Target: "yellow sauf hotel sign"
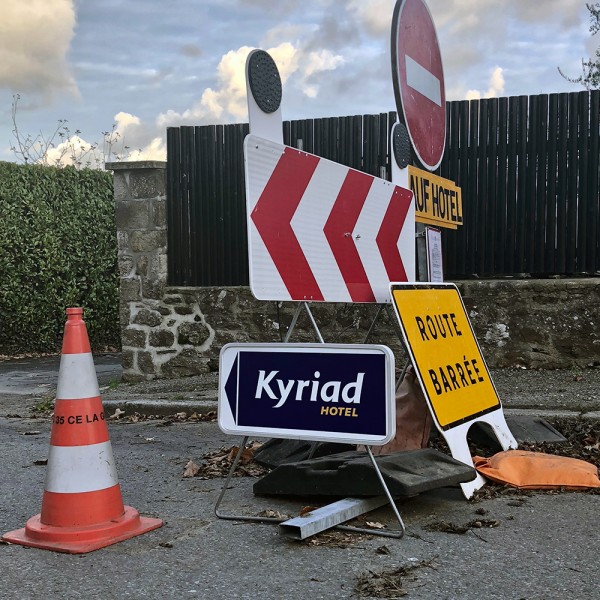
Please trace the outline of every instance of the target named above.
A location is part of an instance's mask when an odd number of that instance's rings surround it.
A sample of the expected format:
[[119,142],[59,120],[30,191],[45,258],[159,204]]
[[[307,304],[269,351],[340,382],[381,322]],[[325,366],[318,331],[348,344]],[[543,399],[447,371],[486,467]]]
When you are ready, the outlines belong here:
[[444,430],[501,407],[500,401],[476,339],[457,288],[452,284],[391,284],[392,298],[408,350],[435,418],[440,428]]
[[408,170],[409,184],[415,200],[415,221],[446,228],[457,229],[463,222],[462,200],[461,189],[452,181],[409,165]]

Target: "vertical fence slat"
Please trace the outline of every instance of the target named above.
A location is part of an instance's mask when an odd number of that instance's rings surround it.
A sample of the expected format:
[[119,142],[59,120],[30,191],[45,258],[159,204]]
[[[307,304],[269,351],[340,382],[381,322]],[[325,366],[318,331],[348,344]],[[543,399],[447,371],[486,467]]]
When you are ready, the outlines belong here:
[[529,273],[535,270],[534,263],[536,224],[537,172],[538,147],[537,126],[539,111],[539,96],[531,96],[528,100],[527,137],[527,162],[525,178],[526,182],[525,187],[525,194],[523,198],[524,211],[525,215],[524,238],[524,263],[523,272]]
[[571,274],[575,273],[577,269],[576,262],[577,230],[577,193],[578,163],[579,159],[578,152],[578,136],[579,116],[578,118],[579,109],[577,94],[573,94],[569,96],[568,109],[568,119],[567,166],[567,214],[566,225],[567,229],[566,246],[566,273]]
[[498,130],[496,178],[496,210],[495,225],[494,229],[495,233],[494,254],[495,259],[494,268],[494,274],[501,275],[506,274],[505,254],[507,246],[506,242],[507,228],[507,155],[508,109],[508,98],[500,98],[498,102]]
[[558,179],[557,204],[557,257],[556,264],[557,272],[561,274],[566,272],[567,209],[567,152],[566,152],[568,136],[568,100],[569,96],[567,93],[559,94],[558,168],[557,181]]
[[488,189],[487,182],[488,174],[487,169],[488,157],[488,132],[489,100],[479,100],[477,147],[477,160],[476,167],[477,171],[476,204],[477,207],[475,219],[476,239],[476,251],[474,265],[474,272],[480,276],[484,276],[488,274],[485,267],[486,261],[487,243],[488,197]]
[[559,98],[557,94],[549,95],[548,111],[547,175],[546,212],[545,252],[544,273],[554,273],[557,269],[557,212],[558,208],[557,197],[558,167],[558,161],[559,113]]
[[217,202],[216,227],[216,255],[214,259],[217,263],[218,271],[218,280],[227,286],[231,280],[231,274],[228,258],[230,238],[229,225],[231,219],[228,200],[223,192],[223,182],[225,178],[223,161],[224,149],[222,141],[223,133],[223,125],[218,125],[214,127],[215,165],[215,172],[214,191]]
[[[447,103],[447,132],[446,147],[442,164],[441,175],[451,179],[451,174],[458,174],[460,165],[460,103],[456,102],[452,103]],[[456,273],[458,269],[458,250],[460,230],[454,230],[442,229],[443,249],[443,266],[446,276],[450,273]]]
[[487,153],[486,178],[487,187],[486,192],[486,223],[484,235],[486,236],[486,247],[484,267],[484,273],[488,276],[495,274],[495,256],[497,228],[496,220],[497,210],[497,175],[498,153],[498,99],[495,98],[487,100],[488,108],[488,116],[486,128],[487,132],[487,145],[488,149]]
[[378,127],[379,115],[368,115],[364,118],[363,141],[363,165],[362,170],[372,175],[378,175],[377,171],[378,133]]
[[518,102],[517,125],[517,187],[515,235],[515,265],[516,273],[526,273],[526,262],[525,251],[527,231],[527,168],[527,120],[528,96],[518,96]]
[[181,273],[184,285],[195,285],[195,281],[192,272],[192,246],[193,234],[191,220],[191,209],[193,202],[193,194],[192,181],[194,168],[193,164],[195,155],[194,148],[194,127],[187,126],[181,128],[182,188],[182,232],[182,243],[181,250],[182,252]]
[[515,252],[516,245],[517,209],[517,141],[518,119],[518,97],[509,97],[508,116],[508,157],[507,180],[507,196],[506,211],[507,211],[506,246],[511,250],[506,256],[506,272],[513,273],[516,271],[518,262]]
[[456,232],[457,251],[456,262],[456,270],[452,275],[456,277],[465,276],[467,272],[468,240],[466,223],[468,213],[471,209],[471,199],[467,183],[469,179],[469,129],[470,103],[462,100],[459,104],[459,117],[460,121],[458,126],[459,138],[459,171],[457,180],[457,184],[461,187],[463,210],[463,225]]
[[600,89],[590,92],[590,108],[589,155],[588,186],[588,205],[587,214],[588,232],[586,253],[589,274],[600,273],[600,155],[599,148],[600,126]]
[[544,273],[547,224],[546,219],[547,212],[546,205],[549,201],[548,186],[548,95],[541,95],[538,110],[538,118],[536,130],[536,136],[538,140],[538,148],[536,188],[536,197],[534,263],[532,269],[536,274]]
[[181,204],[182,194],[180,182],[181,176],[180,128],[170,127],[167,131],[167,199],[167,227],[168,243],[167,266],[168,273],[167,280],[170,285],[177,285],[181,280],[181,251],[180,247],[182,239],[181,232],[181,222],[182,208]]
[[469,102],[469,129],[467,154],[468,158],[466,183],[467,197],[469,198],[468,207],[463,211],[465,232],[467,238],[466,271],[467,276],[477,275],[477,231],[476,224],[478,204],[477,199],[478,172],[477,167],[477,154],[478,150],[477,145],[479,125],[478,118],[479,113],[478,109],[479,101],[474,100]]
[[588,271],[586,247],[588,238],[588,230],[587,211],[589,198],[588,194],[589,148],[588,142],[589,136],[589,92],[580,92],[578,96],[578,133],[577,137],[578,153],[577,215],[576,250],[576,273],[584,273]]
[[379,118],[378,147],[378,170],[376,176],[388,180],[390,179],[388,142],[389,138],[388,131],[389,131],[388,124],[388,113],[380,113]]
[[362,155],[363,145],[362,145],[364,125],[363,118],[360,116],[351,117],[352,123],[351,127],[352,129],[352,148],[353,148],[350,166],[358,170],[362,169]]

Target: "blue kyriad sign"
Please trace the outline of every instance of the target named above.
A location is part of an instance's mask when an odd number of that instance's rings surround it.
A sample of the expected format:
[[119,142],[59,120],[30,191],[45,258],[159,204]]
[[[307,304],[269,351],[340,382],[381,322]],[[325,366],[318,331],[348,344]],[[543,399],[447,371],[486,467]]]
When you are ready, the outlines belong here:
[[395,436],[394,356],[388,347],[377,345],[333,344],[229,344],[223,347],[220,355],[218,421],[222,431],[229,434],[254,435],[284,438],[377,445],[385,444]]

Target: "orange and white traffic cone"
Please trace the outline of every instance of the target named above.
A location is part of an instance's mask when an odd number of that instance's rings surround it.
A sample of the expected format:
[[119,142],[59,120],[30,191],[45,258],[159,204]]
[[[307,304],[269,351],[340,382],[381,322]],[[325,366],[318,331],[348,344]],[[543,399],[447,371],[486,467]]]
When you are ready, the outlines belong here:
[[82,308],[68,308],[62,350],[41,513],[29,519],[24,528],[5,534],[2,539],[10,543],[74,554],[89,552],[133,537],[160,527],[164,523],[159,519],[141,517],[135,509],[123,503],[88,337]]

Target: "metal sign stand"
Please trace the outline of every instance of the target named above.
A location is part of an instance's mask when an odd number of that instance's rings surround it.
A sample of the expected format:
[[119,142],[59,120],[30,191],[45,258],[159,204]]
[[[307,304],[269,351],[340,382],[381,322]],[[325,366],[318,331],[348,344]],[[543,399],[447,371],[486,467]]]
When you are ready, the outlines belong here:
[[[325,511],[325,515],[321,516],[317,515],[312,524],[310,536],[334,525],[337,529],[399,539],[403,537],[406,529],[403,521],[372,452],[370,446],[366,445],[365,448],[385,494],[384,497],[361,499],[348,499],[351,503],[351,510],[345,505],[341,510]],[[339,524],[344,521],[374,509],[385,504],[389,503],[398,521],[400,528],[396,530],[384,531]],[[248,436],[244,436],[214,508],[214,514],[218,519],[281,524],[290,520],[271,517],[251,516],[228,514],[220,511],[219,509],[248,440]],[[312,313],[308,302],[300,302],[297,306],[283,342],[288,343],[303,307],[307,313],[320,343],[325,343]],[[369,338],[375,323],[384,308],[381,304],[368,332],[365,341]],[[286,527],[281,531],[285,534],[294,528],[293,524]],[[313,442],[309,459],[316,449],[318,442]],[[408,367],[408,362],[402,373],[402,378]]]
[[[276,65],[268,53],[261,50],[255,50],[250,53],[246,65],[246,79],[250,128],[250,133],[271,141],[282,143],[282,125],[281,108],[282,86]],[[335,517],[329,509],[323,519],[324,526],[320,530],[327,529],[335,519],[338,528],[387,537],[401,538],[406,530],[404,524],[369,446],[365,447],[385,494],[382,498],[366,500],[353,499],[352,508],[334,509]],[[382,505],[386,502],[385,497],[392,507],[400,526],[400,530],[384,532],[356,527],[339,525],[343,521],[373,509],[373,501]],[[256,522],[281,523],[281,519],[269,517],[252,517],[240,515],[226,514],[219,510],[232,477],[237,467],[244,448],[248,440],[247,435],[242,441],[215,506],[214,512],[218,518]],[[283,343],[288,343],[303,307],[306,311],[320,343],[325,343],[307,301],[298,304]],[[368,332],[364,343],[369,339],[375,324],[383,309],[381,304]],[[407,361],[397,385],[399,385],[410,363]],[[314,454],[318,442],[314,442],[310,455]],[[398,325],[395,319],[390,319],[398,329]]]

